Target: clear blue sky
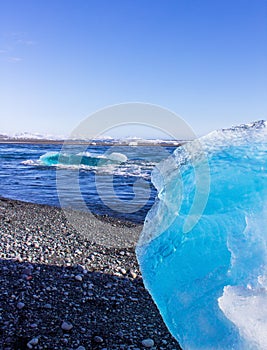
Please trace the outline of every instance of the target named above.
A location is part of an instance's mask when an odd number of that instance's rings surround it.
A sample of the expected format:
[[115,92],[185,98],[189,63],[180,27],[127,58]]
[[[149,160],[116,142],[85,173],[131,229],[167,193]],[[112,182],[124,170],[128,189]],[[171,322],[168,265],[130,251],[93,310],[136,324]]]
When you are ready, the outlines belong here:
[[190,124],[197,134],[204,134],[214,129],[266,118],[267,110],[267,2],[263,0],[73,0],[0,0],[0,113],[1,117],[0,132],[20,132],[25,131],[60,134],[67,134],[83,119],[95,111],[111,104],[136,101],[152,103],[168,108],[178,114]]

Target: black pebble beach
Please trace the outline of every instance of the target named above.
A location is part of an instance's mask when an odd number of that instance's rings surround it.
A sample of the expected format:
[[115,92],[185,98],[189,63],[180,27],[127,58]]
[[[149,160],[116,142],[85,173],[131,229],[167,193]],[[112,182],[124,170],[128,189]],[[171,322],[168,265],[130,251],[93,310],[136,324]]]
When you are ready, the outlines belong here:
[[[144,287],[136,259],[134,247],[129,246],[119,248],[114,245],[109,247],[99,244],[99,239],[93,240],[85,235],[80,235],[69,222],[61,209],[48,206],[27,203],[0,198],[0,349],[6,350],[41,349],[61,350],[108,349],[134,350],[143,349],[180,349],[178,344],[168,331],[158,311],[149,294]],[[95,236],[107,234],[110,240],[116,240],[117,234],[126,235],[139,235],[142,227],[110,218],[91,218],[86,224],[84,230],[93,231]]]

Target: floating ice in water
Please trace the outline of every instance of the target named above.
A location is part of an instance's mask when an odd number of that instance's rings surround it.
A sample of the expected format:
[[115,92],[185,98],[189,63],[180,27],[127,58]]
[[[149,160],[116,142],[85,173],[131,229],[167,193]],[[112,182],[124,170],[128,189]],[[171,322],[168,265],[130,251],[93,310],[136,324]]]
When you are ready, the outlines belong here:
[[108,159],[115,162],[126,162],[127,160],[127,156],[121,153],[117,152],[111,152],[113,153],[109,154]]
[[113,152],[109,154],[105,155],[99,155],[93,154],[89,152],[69,153],[52,152],[48,152],[43,155],[36,161],[29,160],[21,162],[25,165],[32,165],[55,166],[64,167],[79,166],[81,167],[86,166],[90,167],[99,166],[103,166],[112,164],[116,164],[125,163],[128,159],[126,155],[118,152]]
[[162,162],[152,175],[153,181],[158,190],[159,199],[147,216],[136,251],[146,287],[151,294],[159,309],[168,328],[184,349],[194,350],[205,349],[233,349],[237,350],[260,349],[267,349],[267,154],[267,131],[266,122],[261,121],[226,130],[218,131],[191,143],[189,147],[179,147],[171,157]]
[[109,164],[127,162],[127,156],[121,153],[117,152],[113,152],[109,154],[105,155],[100,155],[92,154],[89,152],[80,152],[76,154],[70,153],[51,152],[47,152],[47,153],[40,157],[40,163],[47,166],[54,165],[76,165],[97,166],[101,166]]

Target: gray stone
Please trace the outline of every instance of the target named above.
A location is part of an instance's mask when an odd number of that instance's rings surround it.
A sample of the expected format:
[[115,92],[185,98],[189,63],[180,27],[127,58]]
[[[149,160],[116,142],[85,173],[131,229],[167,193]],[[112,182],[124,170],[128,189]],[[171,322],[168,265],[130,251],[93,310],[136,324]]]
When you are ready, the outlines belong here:
[[32,338],[27,344],[27,347],[31,349],[33,348],[33,346],[37,345],[39,340],[38,337],[34,337],[36,338]]
[[149,339],[145,339],[142,341],[142,345],[148,348],[151,347],[155,346],[154,345],[154,341],[152,339],[148,338]]
[[17,305],[17,307],[19,310],[25,307],[25,304],[22,302],[18,302]]
[[95,342],[98,343],[102,343],[103,342],[103,338],[99,336],[95,336],[94,339]]
[[73,327],[73,326],[70,322],[64,321],[61,326],[62,329],[66,331],[68,331],[72,329]]

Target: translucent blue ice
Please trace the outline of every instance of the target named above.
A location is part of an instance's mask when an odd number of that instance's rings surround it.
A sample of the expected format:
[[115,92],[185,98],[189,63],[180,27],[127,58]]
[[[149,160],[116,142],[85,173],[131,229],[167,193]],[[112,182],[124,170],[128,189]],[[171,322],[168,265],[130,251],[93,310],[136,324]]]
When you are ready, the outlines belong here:
[[107,156],[95,155],[88,152],[70,153],[48,152],[41,156],[37,164],[49,166],[57,165],[58,166],[102,166],[106,165],[119,163],[123,163],[127,161],[127,156],[121,153],[115,152],[111,153]]
[[153,173],[153,181],[159,193],[159,199],[148,214],[136,251],[146,287],[149,291],[158,307],[167,326],[184,350],[217,349],[236,349],[240,350],[255,349],[267,349],[267,171],[267,141],[266,122],[260,121],[252,124],[214,132],[175,151],[173,156],[163,161]]

